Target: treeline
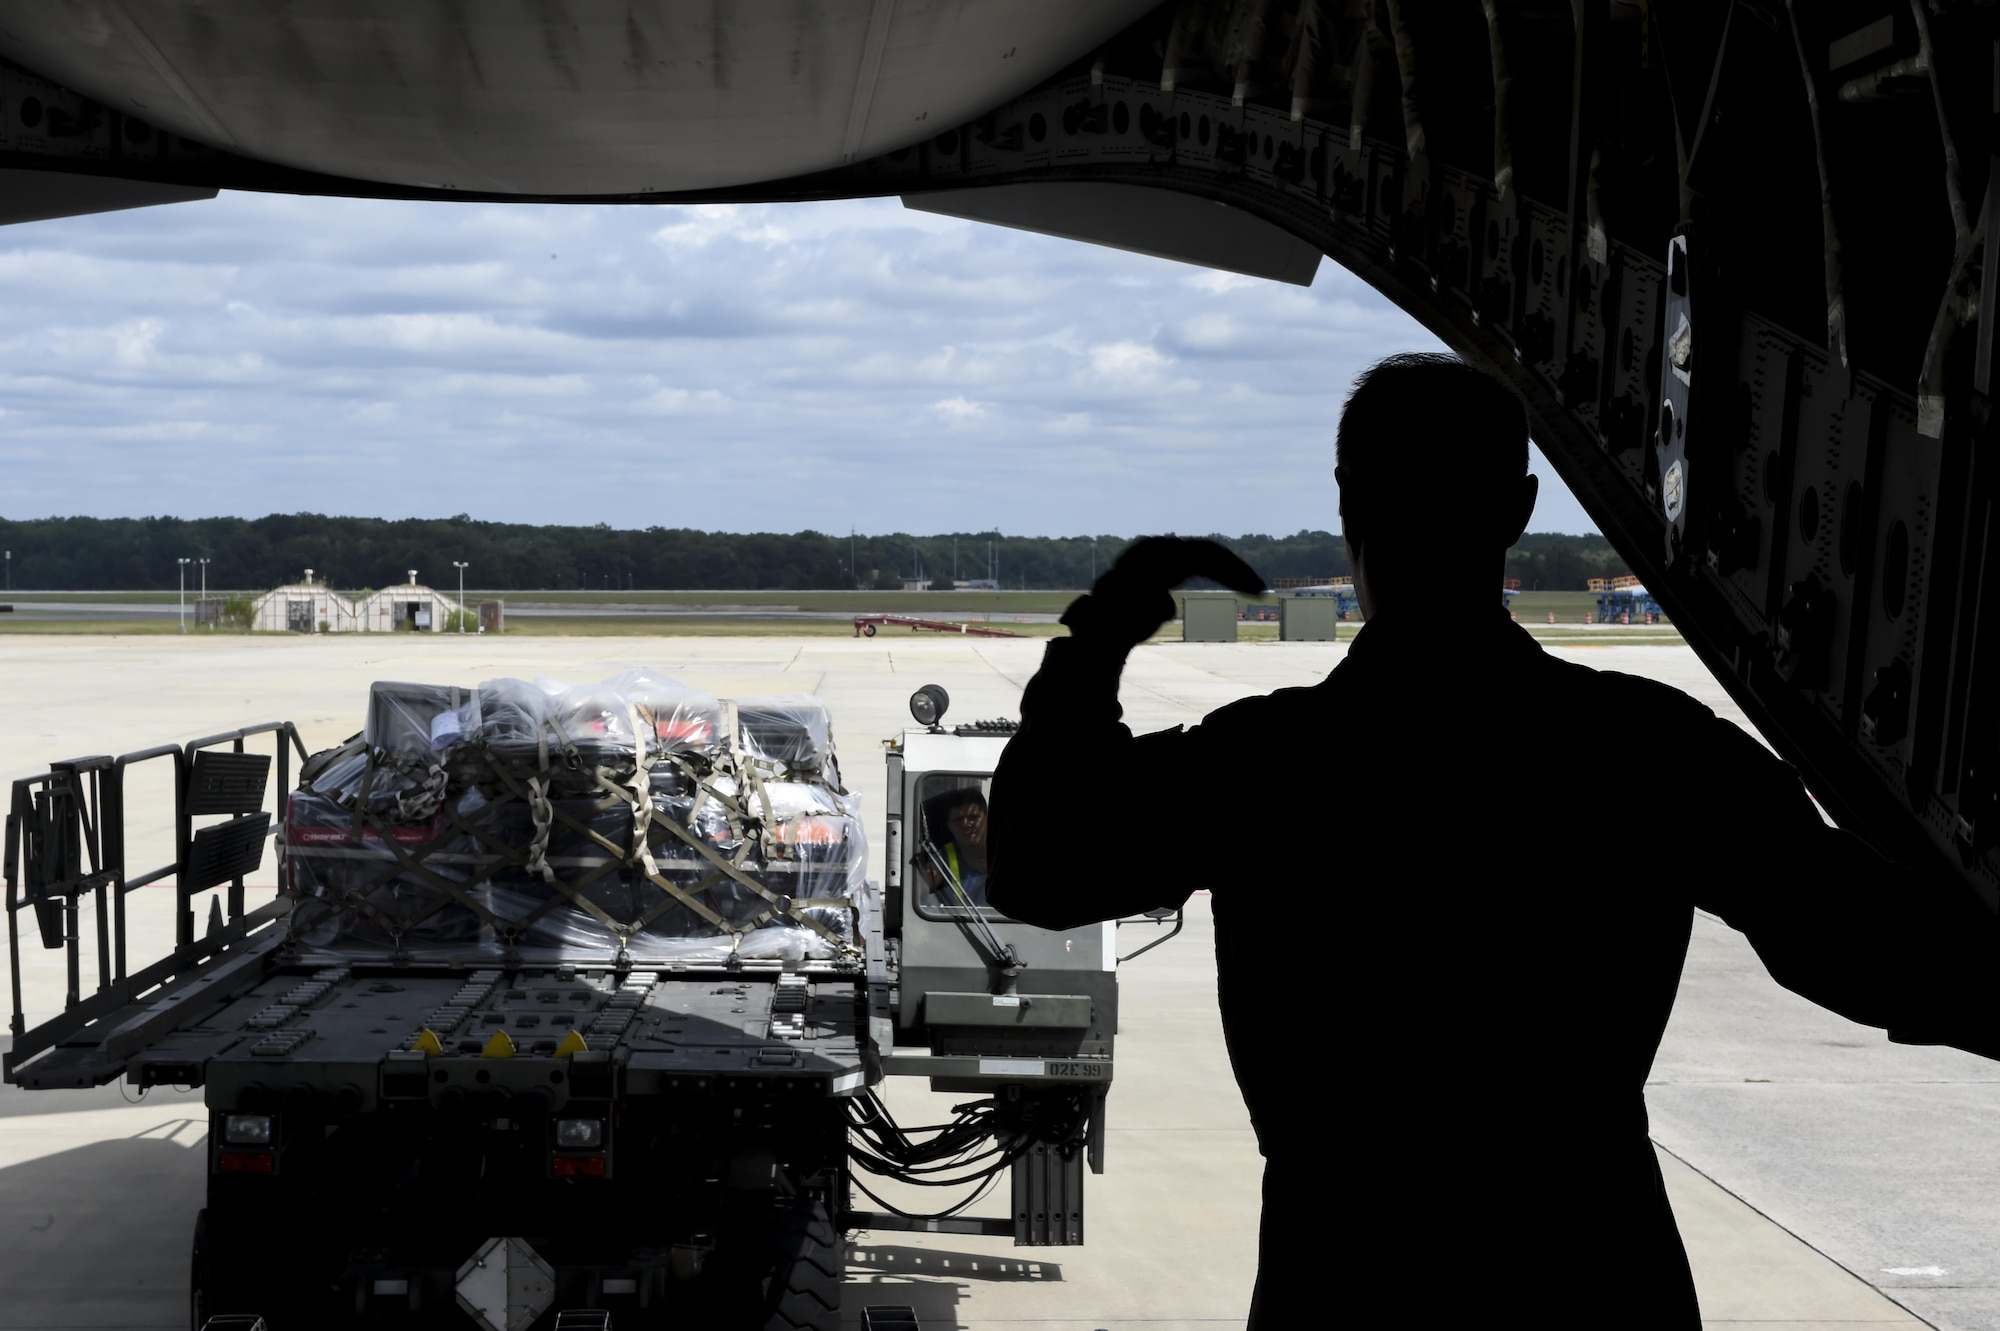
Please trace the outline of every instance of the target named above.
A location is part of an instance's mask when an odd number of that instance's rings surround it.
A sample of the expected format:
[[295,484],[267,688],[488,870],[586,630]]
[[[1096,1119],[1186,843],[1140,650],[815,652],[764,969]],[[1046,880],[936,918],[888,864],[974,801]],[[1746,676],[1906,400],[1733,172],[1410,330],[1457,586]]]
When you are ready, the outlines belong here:
[[[483,522],[467,517],[398,520],[295,514],[256,518],[132,519],[58,518],[0,522],[0,545],[11,552],[7,573],[15,590],[172,591],[178,584],[182,559],[204,560],[210,590],[254,590],[296,580],[310,567],[316,579],[347,590],[405,582],[412,568],[426,584],[449,590],[458,583],[454,561],[467,563],[466,586],[482,590],[823,590],[855,587],[895,589],[917,575],[938,583],[995,576],[1007,589],[1062,590],[1083,588],[1130,542],[1131,536],[1020,537],[992,531],[934,534],[723,533],[667,528],[637,530]],[[1545,589],[1582,589],[1584,578],[1622,570],[1624,565],[1601,537],[1531,535],[1509,556],[1508,575]],[[1218,536],[1268,579],[1347,575],[1347,553],[1338,534],[1306,530],[1289,536]],[[186,566],[190,589],[201,582],[201,565]]]
[[1587,579],[1617,575],[1629,571],[1629,565],[1601,535],[1582,536],[1532,533],[1524,536],[1507,555],[1506,577],[1520,580],[1522,588],[1530,590],[1584,590]]

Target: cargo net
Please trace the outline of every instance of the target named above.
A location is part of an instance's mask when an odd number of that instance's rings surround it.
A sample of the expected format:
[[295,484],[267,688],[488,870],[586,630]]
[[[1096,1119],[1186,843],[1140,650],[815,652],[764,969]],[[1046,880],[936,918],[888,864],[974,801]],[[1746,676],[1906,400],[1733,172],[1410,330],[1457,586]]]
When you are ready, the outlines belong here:
[[867,860],[858,799],[841,785],[826,709],[810,694],[722,700],[643,670],[590,685],[500,679],[470,689],[398,683],[374,684],[363,733],[308,760],[289,802],[286,835],[293,943],[305,949],[417,959],[506,956],[619,957],[645,961],[850,960],[858,956],[856,914]]

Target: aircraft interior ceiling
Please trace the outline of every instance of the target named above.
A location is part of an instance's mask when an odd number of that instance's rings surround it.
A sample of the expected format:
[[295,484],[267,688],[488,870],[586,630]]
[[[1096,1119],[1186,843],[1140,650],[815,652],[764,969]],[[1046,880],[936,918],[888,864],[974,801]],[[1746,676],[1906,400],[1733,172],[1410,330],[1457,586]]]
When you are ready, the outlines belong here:
[[2000,265],[1982,261],[2000,154],[2000,8],[1951,0],[1511,1],[1445,6],[1394,0],[1195,0],[1141,4],[833,2],[792,9],[585,3],[446,22],[444,5],[135,1],[66,6],[0,0],[0,163],[5,221],[243,189],[392,197],[684,202],[902,195],[916,206],[1298,282],[1327,254],[1523,393],[1542,449],[1694,647],[1835,817],[1945,884],[2000,906],[2000,577],[1994,518],[1994,370]]

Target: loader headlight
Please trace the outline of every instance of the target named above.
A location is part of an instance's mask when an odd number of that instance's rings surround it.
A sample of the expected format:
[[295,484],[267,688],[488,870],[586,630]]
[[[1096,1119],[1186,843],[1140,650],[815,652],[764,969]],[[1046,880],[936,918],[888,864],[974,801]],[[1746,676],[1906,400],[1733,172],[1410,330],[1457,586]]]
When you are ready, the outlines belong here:
[[947,711],[949,704],[948,694],[942,687],[934,684],[927,684],[912,694],[909,703],[911,715],[921,725],[928,727],[936,725]]
[[559,1149],[574,1150],[588,1150],[601,1148],[603,1141],[603,1121],[595,1119],[562,1119],[556,1123],[556,1144]]
[[273,1119],[271,1115],[257,1114],[229,1114],[224,1119],[223,1140],[230,1145],[251,1146],[267,1146],[271,1144],[273,1133]]

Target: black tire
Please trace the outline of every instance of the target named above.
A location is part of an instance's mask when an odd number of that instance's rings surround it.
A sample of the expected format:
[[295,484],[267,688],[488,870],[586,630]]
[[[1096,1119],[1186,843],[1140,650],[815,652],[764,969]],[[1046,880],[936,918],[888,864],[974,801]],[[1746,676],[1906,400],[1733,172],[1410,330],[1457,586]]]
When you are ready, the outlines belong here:
[[841,1236],[831,1225],[824,1202],[814,1197],[782,1201],[775,1211],[771,1233],[771,1263],[762,1282],[759,1326],[765,1331],[839,1331],[844,1258]]
[[214,1310],[209,1305],[209,1294],[211,1290],[207,1213],[205,1209],[198,1213],[191,1250],[189,1296],[190,1331],[201,1331]]
[[871,623],[862,625],[862,630],[864,635],[871,638],[876,635],[877,630],[875,625]]
[[280,1306],[261,1264],[244,1256],[256,1250],[240,1223],[233,1225],[203,1209],[197,1216],[190,1261],[189,1311],[191,1331],[202,1331],[210,1319],[225,1314],[264,1316],[288,1331],[297,1324],[290,1308]]

